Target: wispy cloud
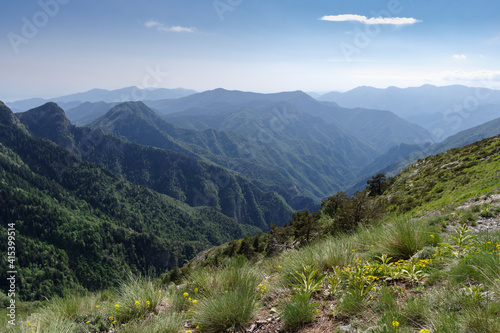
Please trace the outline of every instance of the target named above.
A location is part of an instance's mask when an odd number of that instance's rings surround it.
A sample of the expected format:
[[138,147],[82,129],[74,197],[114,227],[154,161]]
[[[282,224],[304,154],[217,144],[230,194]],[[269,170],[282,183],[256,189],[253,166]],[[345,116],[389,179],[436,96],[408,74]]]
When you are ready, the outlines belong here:
[[444,80],[451,81],[459,80],[472,81],[500,81],[500,71],[485,70],[481,70],[469,72],[462,70],[455,70],[451,71],[445,71],[440,73],[440,77]]
[[155,28],[159,31],[168,32],[181,32],[194,33],[197,29],[192,27],[172,26],[170,27],[166,26],[160,22],[154,20],[150,20],[144,24],[147,28]]
[[457,60],[466,60],[467,58],[467,56],[463,54],[457,54],[453,55],[453,58]]
[[422,21],[414,18],[398,17],[389,17],[385,18],[381,17],[374,18],[376,17],[368,18],[369,17],[353,14],[344,14],[340,15],[329,15],[319,18],[319,20],[335,22],[343,22],[348,21],[355,22],[359,22],[372,25],[372,24],[395,25],[408,25],[417,23]]

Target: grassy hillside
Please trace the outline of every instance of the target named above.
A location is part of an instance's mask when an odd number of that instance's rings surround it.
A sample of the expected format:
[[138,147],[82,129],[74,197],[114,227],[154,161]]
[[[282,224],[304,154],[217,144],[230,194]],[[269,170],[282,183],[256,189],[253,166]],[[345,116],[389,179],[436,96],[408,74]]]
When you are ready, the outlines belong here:
[[25,313],[19,321],[23,328],[15,328],[13,332],[30,331],[36,325],[37,331],[96,332],[215,332],[248,330],[258,332],[500,332],[500,236],[498,225],[500,210],[500,189],[498,182],[498,150],[500,138],[496,137],[418,161],[392,180],[376,177],[381,183],[372,182],[370,190],[350,198],[340,193],[325,200],[319,213],[296,213],[288,226],[274,229],[269,233],[230,242],[198,255],[196,259],[180,270],[172,270],[161,281],[131,276],[118,289],[51,300]]
[[500,178],[498,173],[500,169],[500,140],[498,136],[482,140],[461,148],[453,149],[441,154],[428,157],[417,161],[407,168],[396,177],[395,181],[386,195],[389,205],[389,210],[400,212],[411,211],[419,214],[448,207],[453,207],[464,201],[480,197],[498,189],[500,185]]

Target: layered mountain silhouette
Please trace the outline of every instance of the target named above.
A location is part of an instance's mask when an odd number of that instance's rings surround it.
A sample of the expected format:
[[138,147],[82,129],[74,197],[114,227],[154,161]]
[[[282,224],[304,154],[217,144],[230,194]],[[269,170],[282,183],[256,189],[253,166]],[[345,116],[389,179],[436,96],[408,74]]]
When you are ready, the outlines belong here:
[[[274,221],[279,221],[289,209],[277,195],[264,193],[236,176],[227,180],[228,191],[218,190],[224,202],[221,208],[208,205],[195,207],[144,186],[138,185],[125,179],[136,174],[137,183],[147,177],[163,177],[163,172],[146,174],[150,169],[136,167],[154,162],[148,157],[165,154],[162,150],[126,143],[95,130],[76,128],[69,124],[62,111],[56,104],[50,103],[22,115],[23,125],[5,105],[0,103],[0,218],[3,222],[0,228],[5,234],[7,222],[16,225],[16,263],[19,277],[18,284],[21,299],[43,299],[46,295],[62,294],[68,288],[85,288],[97,290],[114,286],[130,274],[160,274],[167,269],[178,266],[201,250],[237,238],[256,234],[262,230],[258,227],[241,223],[221,212],[229,203],[243,200],[232,207],[239,220],[249,219],[258,223],[265,223],[270,212],[263,206],[256,211],[251,206],[263,199],[276,215]],[[210,178],[200,179],[213,171],[222,179],[226,175],[221,168],[211,169],[188,157],[172,154],[179,166],[178,177],[164,177],[179,184],[177,188],[179,195],[183,187],[181,177],[189,178],[193,189],[201,185],[209,187]],[[63,141],[74,153],[50,141],[30,134],[26,128],[38,135]],[[116,166],[125,169],[122,173],[112,172],[102,166],[113,159]],[[158,158],[160,170],[167,166],[168,157]],[[105,154],[99,163],[87,162]],[[7,271],[4,262],[2,266],[2,279]],[[2,249],[6,251],[6,243],[2,243]]]
[[50,101],[57,103],[64,109],[67,110],[74,108],[85,102],[98,103],[96,102],[117,103],[128,101],[133,101],[146,99],[150,100],[167,99],[175,99],[187,96],[197,91],[180,88],[174,89],[156,88],[146,89],[134,87],[127,87],[115,90],[93,89],[85,92],[72,94],[49,99],[35,98],[6,103],[14,112],[22,112],[44,104]]
[[494,119],[500,115],[500,91],[481,87],[469,87],[457,85],[440,87],[429,85],[419,87],[403,88],[391,87],[384,89],[369,87],[359,87],[343,93],[333,92],[322,95],[318,100],[335,102],[343,107],[354,108],[358,107],[382,110],[388,110],[413,123],[421,125],[431,132],[435,140],[442,141],[447,137],[463,130],[477,126]]
[[75,127],[66,118],[63,110],[54,103],[48,103],[40,107],[16,115],[25,126],[33,135],[50,140],[72,152],[82,160],[99,164],[132,182],[147,187],[193,206],[209,206],[238,221],[239,223],[253,225],[266,231],[272,223],[281,224],[286,223],[292,211],[282,197],[274,192],[265,192],[244,178],[224,168],[172,150],[159,149],[122,141],[97,129]]
[[293,202],[298,191],[317,200],[337,190],[348,183],[354,175],[351,169],[358,163],[365,163],[374,157],[373,149],[354,138],[345,134],[334,125],[326,125],[318,118],[304,115],[300,112],[280,103],[268,104],[247,113],[236,113],[232,111],[222,115],[213,122],[234,124],[225,131],[209,128],[201,130],[179,128],[164,121],[142,103],[124,103],[111,109],[107,114],[89,125],[94,128],[98,127],[109,133],[137,143],[173,150],[201,157],[238,172],[250,179],[261,188],[273,188]]

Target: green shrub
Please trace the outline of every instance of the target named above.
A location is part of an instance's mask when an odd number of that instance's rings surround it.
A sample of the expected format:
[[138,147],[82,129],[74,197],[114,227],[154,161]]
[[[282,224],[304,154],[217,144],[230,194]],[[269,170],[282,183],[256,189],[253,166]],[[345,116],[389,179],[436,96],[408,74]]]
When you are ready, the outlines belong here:
[[375,246],[374,250],[380,254],[385,254],[393,258],[393,260],[408,259],[426,246],[436,246],[439,242],[439,234],[435,228],[429,226],[424,222],[415,220],[399,219],[395,219],[392,223],[371,233],[370,237],[372,238],[370,242]]
[[156,311],[156,307],[160,303],[162,296],[160,292],[160,285],[152,281],[152,278],[142,277],[138,277],[130,275],[128,280],[121,284],[119,290],[119,296],[116,302],[119,306],[115,308],[115,319],[121,323],[136,319],[141,317],[148,313]]
[[253,318],[258,304],[256,291],[243,288],[238,288],[214,296],[202,301],[196,308],[193,319],[196,324],[200,325],[204,332],[213,333],[217,332],[236,331],[243,329]]
[[314,321],[316,312],[315,307],[317,304],[312,303],[309,294],[298,294],[291,296],[291,301],[283,306],[280,318],[282,319],[288,329],[293,329],[310,322]]

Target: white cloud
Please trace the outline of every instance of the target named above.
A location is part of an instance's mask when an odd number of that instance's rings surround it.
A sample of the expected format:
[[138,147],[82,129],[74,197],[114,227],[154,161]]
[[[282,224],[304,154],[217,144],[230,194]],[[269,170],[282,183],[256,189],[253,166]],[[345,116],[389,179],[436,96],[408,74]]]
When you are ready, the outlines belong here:
[[445,71],[440,73],[441,79],[448,81],[462,80],[467,81],[500,81],[500,71],[484,70],[480,70],[471,72],[467,72],[463,70],[455,70],[451,71]]
[[321,17],[320,20],[327,21],[336,22],[340,22],[351,21],[360,22],[366,24],[374,24],[397,25],[403,25],[414,24],[422,21],[414,18],[396,17],[389,17],[385,18],[381,17],[374,18],[376,17],[368,18],[369,17],[353,14],[344,14],[340,15],[329,15]]
[[197,29],[192,27],[188,27],[176,26],[168,27],[159,22],[154,20],[151,20],[147,22],[144,25],[149,28],[155,28],[159,31],[168,32],[183,32],[194,33]]
[[467,58],[467,56],[463,54],[457,54],[453,55],[453,58],[457,60],[466,60]]

